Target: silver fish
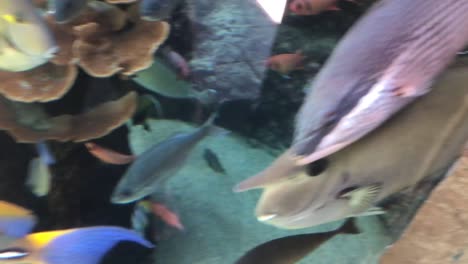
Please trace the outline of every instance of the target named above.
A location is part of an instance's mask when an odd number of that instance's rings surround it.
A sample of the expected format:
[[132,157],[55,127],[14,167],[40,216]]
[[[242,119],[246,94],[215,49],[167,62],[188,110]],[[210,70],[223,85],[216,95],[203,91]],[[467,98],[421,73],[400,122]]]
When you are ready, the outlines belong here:
[[243,191],[255,188],[265,188],[257,205],[256,212],[257,220],[282,228],[303,228],[318,225],[352,216],[369,215],[383,213],[374,205],[383,199],[406,188],[410,188],[423,179],[432,176],[441,175],[460,154],[464,144],[468,137],[468,67],[453,68],[444,74],[432,91],[396,115],[370,134],[346,148],[326,158],[307,165],[296,165],[293,151],[288,150],[281,156],[266,170],[236,186],[235,191]]
[[58,48],[52,34],[43,20],[39,12],[32,4],[29,0],[2,0],[0,3],[0,70],[17,72],[31,69],[45,63],[54,56]]
[[77,17],[81,12],[85,10],[87,6],[88,0],[49,0],[49,6],[48,8],[51,13],[53,13],[55,20],[59,23],[65,23],[70,21]]
[[428,91],[434,79],[452,60],[456,55],[468,42],[468,1],[452,0],[443,1],[437,0],[382,0],[377,3],[346,35],[337,46],[328,61],[312,83],[310,90],[296,118],[295,132],[292,149],[297,158],[297,163],[303,165],[312,162],[335,152],[349,145],[374,129],[403,107]]
[[226,133],[226,130],[215,126],[212,123],[217,115],[212,115],[201,127],[192,132],[177,134],[153,146],[139,156],[128,169],[115,188],[111,198],[111,202],[120,204],[133,202],[155,192],[173,175],[182,168],[186,160],[193,149],[201,140],[210,135],[216,135]]

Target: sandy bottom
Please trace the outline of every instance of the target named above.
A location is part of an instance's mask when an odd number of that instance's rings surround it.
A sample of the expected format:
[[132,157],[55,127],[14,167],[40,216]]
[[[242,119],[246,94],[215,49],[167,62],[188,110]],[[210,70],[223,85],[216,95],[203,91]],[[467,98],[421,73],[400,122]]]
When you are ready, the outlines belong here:
[[[232,133],[228,135],[206,138],[196,147],[187,163],[170,181],[167,189],[170,197],[168,206],[177,211],[186,230],[181,232],[175,230],[166,238],[158,243],[155,253],[155,263],[164,264],[226,264],[233,263],[248,250],[261,243],[276,238],[300,233],[319,232],[333,229],[342,223],[338,222],[301,230],[283,230],[257,222],[253,213],[260,191],[258,190],[241,193],[232,193],[232,187],[242,180],[255,174],[270,164],[275,157],[266,150],[250,146],[242,138]],[[385,235],[385,229],[374,216],[359,218],[357,222],[363,233],[357,235],[340,235],[324,244],[300,263],[329,264],[375,264],[384,247],[390,243],[390,238]],[[181,122],[165,120],[150,120],[151,133],[144,131],[141,126],[132,127],[130,136],[131,148],[137,155],[148,147],[177,132],[190,131],[193,127]],[[214,172],[207,164],[202,155],[204,148],[209,148],[216,153],[227,172],[225,175]]]

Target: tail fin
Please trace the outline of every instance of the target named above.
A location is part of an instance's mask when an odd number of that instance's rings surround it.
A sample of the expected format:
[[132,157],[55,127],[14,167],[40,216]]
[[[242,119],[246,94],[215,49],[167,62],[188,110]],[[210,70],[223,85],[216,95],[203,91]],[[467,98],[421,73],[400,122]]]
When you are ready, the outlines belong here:
[[207,135],[210,136],[212,136],[225,135],[230,133],[230,131],[220,127],[214,125],[214,122],[217,117],[218,117],[218,111],[214,111],[208,119],[202,126],[208,129]]
[[201,104],[206,105],[211,105],[216,104],[219,100],[217,91],[213,89],[207,89],[200,92],[196,92],[196,97],[200,102]]
[[351,219],[346,220],[342,226],[337,230],[339,232],[337,233],[348,234],[359,234],[360,232],[360,231],[356,225],[355,223],[355,219],[353,218],[349,218]]
[[62,264],[64,263],[71,264],[85,263],[90,264],[98,264],[102,257],[114,246],[121,241],[129,241],[137,243],[148,248],[154,247],[151,243],[143,238],[136,232],[125,228],[110,226],[96,226],[92,227],[80,228],[61,231],[55,231],[36,233],[29,236],[34,236],[34,241],[44,241],[41,237],[52,239],[43,247],[42,256],[46,263],[51,264]]

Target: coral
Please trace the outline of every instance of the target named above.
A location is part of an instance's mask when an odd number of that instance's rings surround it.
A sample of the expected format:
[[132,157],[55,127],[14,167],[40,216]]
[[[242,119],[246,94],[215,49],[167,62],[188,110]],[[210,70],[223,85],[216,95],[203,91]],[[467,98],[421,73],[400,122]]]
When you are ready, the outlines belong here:
[[41,104],[31,104],[16,102],[11,102],[4,98],[0,98],[0,129],[5,130],[19,142],[38,142],[44,140],[72,141],[79,142],[102,137],[121,125],[132,116],[136,109],[137,95],[135,92],[131,92],[117,100],[104,103],[84,113],[76,115],[62,115],[54,117],[49,117],[42,108]]
[[62,97],[72,86],[77,76],[77,69],[75,65],[60,66],[51,63],[47,63],[28,71],[20,72],[10,72],[0,71],[0,93],[9,99],[17,101],[27,102],[31,102],[35,101],[44,102],[55,100]]
[[153,54],[156,50],[165,40],[169,33],[170,27],[168,23],[159,21],[153,22],[139,20],[131,29],[124,31],[103,33],[100,29],[100,25],[96,23],[90,23],[80,26],[74,27],[78,38],[73,47],[74,52],[79,59],[79,65],[90,75],[97,77],[104,77],[119,73],[126,75],[131,75],[150,66],[153,61]]

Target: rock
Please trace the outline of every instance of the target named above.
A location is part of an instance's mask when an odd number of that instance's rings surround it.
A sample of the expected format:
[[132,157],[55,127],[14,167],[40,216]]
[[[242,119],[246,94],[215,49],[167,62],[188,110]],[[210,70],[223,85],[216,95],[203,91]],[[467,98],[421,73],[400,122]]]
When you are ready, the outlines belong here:
[[415,264],[468,263],[468,245],[468,211],[466,206],[468,203],[468,195],[466,191],[468,188],[468,157],[465,156],[456,164],[453,172],[443,181],[437,186],[426,202],[419,211],[414,219],[398,242],[397,242],[381,257],[380,264],[392,264],[396,263]]
[[255,1],[248,1],[226,0],[221,1],[199,0],[190,4],[191,19],[197,27],[194,40],[193,58],[190,63],[194,81],[199,90],[214,89],[218,91],[221,101],[227,101],[241,99],[255,99],[259,96],[265,69],[265,61],[270,55],[271,48],[276,34],[277,25],[269,18]]

